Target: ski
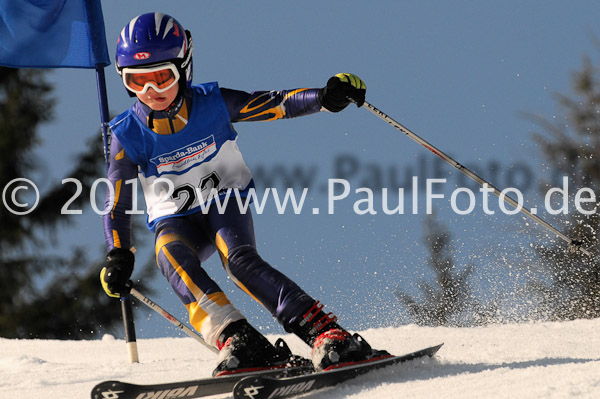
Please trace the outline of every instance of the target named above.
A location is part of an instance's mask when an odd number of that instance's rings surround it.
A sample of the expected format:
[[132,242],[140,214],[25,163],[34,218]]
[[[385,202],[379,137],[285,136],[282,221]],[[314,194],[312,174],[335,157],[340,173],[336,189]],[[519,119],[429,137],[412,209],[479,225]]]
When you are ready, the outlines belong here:
[[287,377],[296,376],[314,371],[313,367],[308,365],[303,365],[262,371],[234,374],[218,377],[212,377],[200,379],[158,384],[150,384],[146,385],[129,383],[120,381],[105,381],[98,384],[93,388],[91,395],[92,399],[188,399],[220,394],[231,392],[236,383],[242,379],[250,376],[273,377]]
[[401,363],[427,356],[433,357],[443,344],[435,346],[404,355],[388,357],[383,359],[346,366],[330,370],[296,376],[280,378],[274,378],[267,376],[247,376],[234,385],[233,394],[235,399],[273,399],[286,398],[330,387],[371,371],[392,365]]

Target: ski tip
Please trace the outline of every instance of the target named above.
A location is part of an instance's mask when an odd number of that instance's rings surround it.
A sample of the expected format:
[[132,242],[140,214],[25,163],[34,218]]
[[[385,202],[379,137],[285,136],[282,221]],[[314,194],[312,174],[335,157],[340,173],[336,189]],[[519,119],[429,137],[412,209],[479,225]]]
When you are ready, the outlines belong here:
[[444,344],[445,343],[441,343],[437,345],[436,345],[424,350],[424,351],[428,356],[433,357],[439,350]]
[[114,387],[119,386],[124,384],[123,382],[115,380],[106,380],[108,381],[103,381],[98,383],[94,388],[94,389],[98,389],[106,387]]
[[111,394],[112,390],[117,388],[123,386],[123,383],[119,381],[105,381],[97,384],[92,390],[91,395],[91,399],[102,399],[107,397],[106,394]]

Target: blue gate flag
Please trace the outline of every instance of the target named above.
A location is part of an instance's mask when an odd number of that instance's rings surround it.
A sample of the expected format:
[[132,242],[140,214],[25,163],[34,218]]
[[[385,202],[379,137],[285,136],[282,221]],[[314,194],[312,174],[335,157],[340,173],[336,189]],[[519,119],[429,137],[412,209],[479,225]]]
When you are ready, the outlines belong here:
[[0,0],[0,65],[18,68],[93,68],[110,64],[106,42],[104,24],[100,0]]

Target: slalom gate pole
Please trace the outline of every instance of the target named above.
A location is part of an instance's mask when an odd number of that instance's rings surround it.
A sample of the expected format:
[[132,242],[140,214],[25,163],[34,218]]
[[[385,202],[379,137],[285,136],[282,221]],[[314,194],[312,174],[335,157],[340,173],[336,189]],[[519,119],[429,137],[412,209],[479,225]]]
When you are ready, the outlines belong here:
[[[106,83],[104,69],[104,65],[98,64],[95,69],[96,71],[97,89],[99,102],[101,122],[101,127],[106,168],[108,171],[109,163],[109,137],[108,126],[109,118],[108,99],[106,87]],[[121,308],[124,325],[128,356],[130,363],[135,363],[139,362],[139,358],[135,330],[135,326],[130,296],[121,297]]]
[[485,188],[488,187],[494,194],[550,231],[563,240],[568,243],[569,249],[579,251],[590,257],[591,253],[582,247],[580,242],[571,239],[565,235],[548,223],[507,195],[467,168],[408,129],[371,104],[366,101],[362,106],[403,133],[407,136],[421,145]]
[[131,288],[130,294],[139,300],[144,304],[162,316],[175,326],[177,327],[213,352],[216,353],[220,353],[217,349],[206,342],[201,335],[197,333],[176,318],[168,312],[153,301],[148,298],[134,288]]
[[139,363],[139,358],[135,329],[135,323],[134,323],[132,306],[130,297],[121,297],[121,307],[123,316],[123,320],[125,333],[125,337],[127,348],[128,355],[130,363]]

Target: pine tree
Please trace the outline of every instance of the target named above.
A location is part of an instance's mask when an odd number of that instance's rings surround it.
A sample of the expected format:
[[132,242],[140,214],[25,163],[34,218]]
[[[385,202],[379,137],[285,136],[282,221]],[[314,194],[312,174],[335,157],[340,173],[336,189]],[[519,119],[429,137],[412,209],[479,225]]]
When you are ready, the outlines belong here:
[[[3,207],[0,211],[0,336],[10,338],[80,338],[89,337],[100,329],[107,332],[120,321],[120,302],[105,295],[99,284],[99,273],[101,266],[102,243],[99,243],[97,252],[78,248],[66,251],[59,255],[50,255],[52,247],[58,241],[54,237],[59,227],[69,226],[74,220],[61,213],[61,208],[75,193],[75,184],[58,184],[42,193],[39,204],[33,213],[18,215]],[[52,88],[44,79],[46,71],[0,68],[0,187],[4,188],[15,178],[31,178],[37,166],[33,161],[38,140],[37,129],[41,124],[51,121],[53,114]],[[97,134],[88,144],[87,148],[73,162],[74,168],[65,177],[73,177],[82,183],[83,192],[90,192],[91,183],[103,174],[104,164],[101,140]],[[72,208],[84,209],[88,204],[85,196],[79,195],[72,204]],[[28,201],[16,197],[23,203]]]
[[454,261],[451,249],[451,235],[447,228],[437,220],[433,213],[425,220],[425,232],[424,241],[429,251],[429,260],[428,265],[433,271],[435,275],[435,284],[423,281],[418,284],[424,300],[412,296],[403,290],[397,289],[395,295],[405,307],[409,316],[416,324],[431,326],[462,326],[487,323],[485,312],[472,296],[468,280],[474,269],[473,265],[469,265],[461,270]]
[[[570,237],[579,241],[594,256],[588,257],[580,253],[567,253],[562,242],[554,246],[539,249],[540,258],[547,277],[545,281],[537,281],[530,285],[541,299],[541,311],[554,320],[600,317],[600,289],[599,242],[598,231],[600,224],[598,209],[600,202],[600,70],[586,56],[581,70],[573,75],[573,96],[558,95],[557,100],[560,107],[564,112],[564,118],[548,120],[547,118],[534,117],[544,132],[535,134],[534,138],[553,167],[556,175],[567,176],[569,180],[570,204],[570,213],[564,218],[567,222],[563,233]],[[583,214],[574,209],[573,195],[583,187],[591,189],[595,196],[595,202],[583,207],[588,211],[596,211],[590,215]]]

